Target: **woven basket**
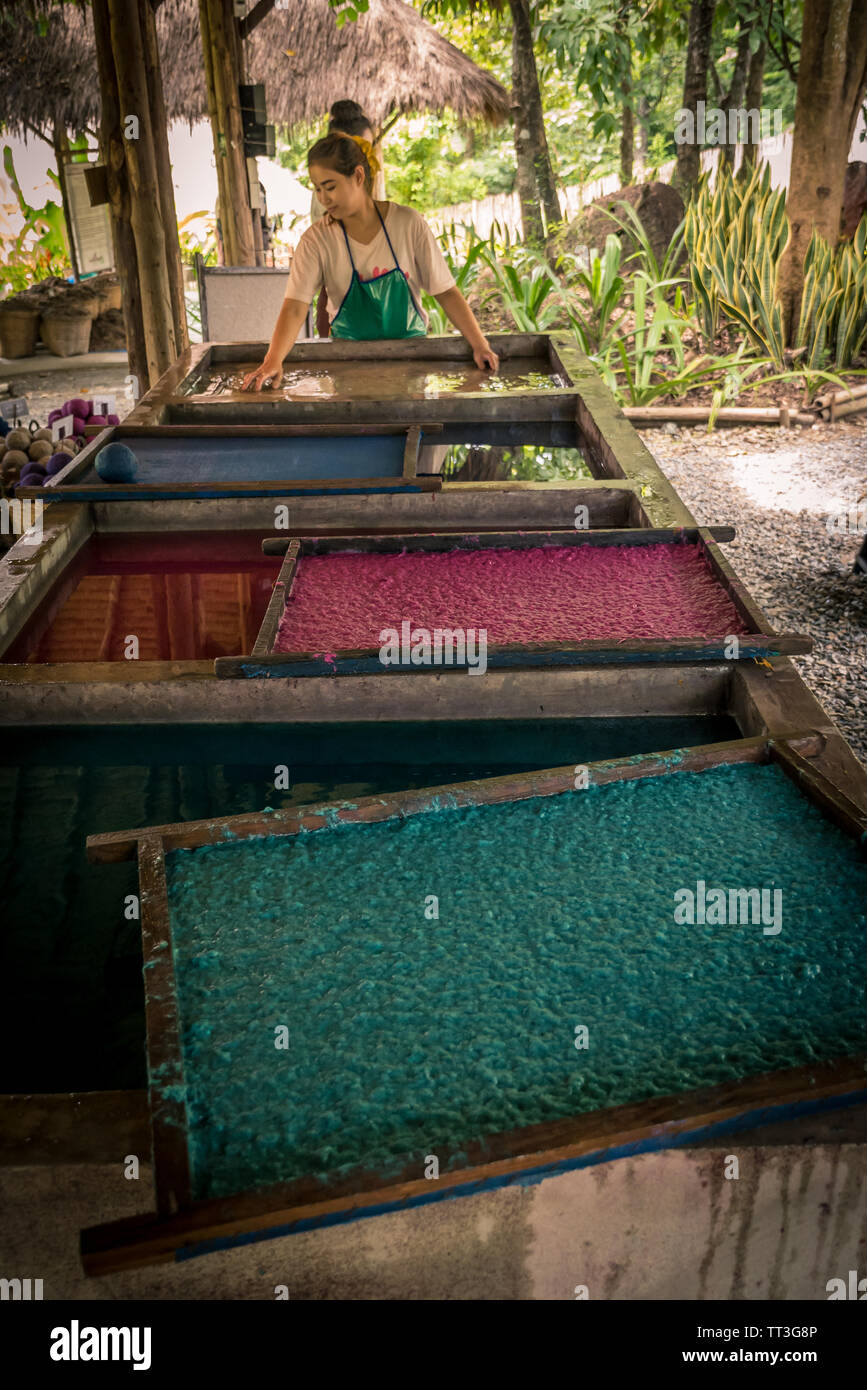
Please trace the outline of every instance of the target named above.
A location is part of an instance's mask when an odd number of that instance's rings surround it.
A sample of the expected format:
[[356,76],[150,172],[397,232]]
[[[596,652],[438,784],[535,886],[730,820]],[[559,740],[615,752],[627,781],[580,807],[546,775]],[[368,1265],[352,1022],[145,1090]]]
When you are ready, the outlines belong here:
[[103,311],[102,304],[104,296],[100,290],[95,287],[80,285],[73,289],[68,291],[63,297],[64,308],[68,305],[87,313],[93,321]]
[[80,310],[65,306],[47,310],[41,319],[40,330],[42,339],[46,347],[57,356],[65,357],[86,354],[89,349],[91,330],[93,321],[88,310]]
[[10,359],[32,356],[35,351],[40,321],[39,309],[23,304],[9,302],[0,306],[0,356]]

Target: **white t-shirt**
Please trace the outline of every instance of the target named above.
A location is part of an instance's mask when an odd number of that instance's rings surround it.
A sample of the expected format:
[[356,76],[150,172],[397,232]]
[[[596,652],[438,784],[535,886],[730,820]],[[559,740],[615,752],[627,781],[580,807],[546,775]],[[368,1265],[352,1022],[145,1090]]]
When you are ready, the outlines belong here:
[[[371,243],[364,245],[349,238],[352,257],[361,280],[370,280],[395,268],[395,256],[400,269],[406,274],[411,292],[420,310],[422,290],[433,296],[444,293],[456,283],[433,233],[423,217],[414,209],[390,202],[382,213],[394,253],[393,257],[382,227]],[[300,237],[292,262],[285,297],[310,304],[324,282],[327,293],[329,318],[334,319],[350,287],[352,268],[341,224],[320,219]],[[427,325],[427,316],[421,312]]]

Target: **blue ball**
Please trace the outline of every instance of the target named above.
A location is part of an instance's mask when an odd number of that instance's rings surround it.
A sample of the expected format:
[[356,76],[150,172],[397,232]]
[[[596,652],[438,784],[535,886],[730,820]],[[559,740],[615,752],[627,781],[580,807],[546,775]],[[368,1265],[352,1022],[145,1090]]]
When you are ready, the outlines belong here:
[[133,482],[137,475],[137,459],[133,451],[122,443],[114,442],[103,447],[96,456],[95,467],[99,477],[108,482]]

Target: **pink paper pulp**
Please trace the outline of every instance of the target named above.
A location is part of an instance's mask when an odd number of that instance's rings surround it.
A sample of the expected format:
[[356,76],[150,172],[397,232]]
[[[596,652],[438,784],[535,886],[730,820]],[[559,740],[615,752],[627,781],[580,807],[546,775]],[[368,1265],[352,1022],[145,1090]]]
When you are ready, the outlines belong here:
[[277,651],[379,647],[381,631],[409,620],[415,628],[485,628],[488,644],[570,641],[720,637],[747,631],[737,609],[694,546],[666,544],[608,547],[588,546],[392,554],[339,554],[301,558],[277,637]]

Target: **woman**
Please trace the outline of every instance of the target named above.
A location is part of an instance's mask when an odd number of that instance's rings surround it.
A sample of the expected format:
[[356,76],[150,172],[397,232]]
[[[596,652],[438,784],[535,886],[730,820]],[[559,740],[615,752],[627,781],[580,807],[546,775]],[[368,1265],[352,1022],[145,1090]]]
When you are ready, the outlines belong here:
[[315,143],[308,155],[309,174],[326,215],[302,235],[292,262],[284,302],[263,364],[244,379],[243,388],[259,390],[268,382],[278,388],[283,376],[283,363],[305,321],[309,306],[323,281],[328,295],[332,337],[356,340],[392,339],[425,335],[428,321],[420,302],[422,289],[436,298],[455,327],[467,340],[478,368],[496,371],[500,363],[450,272],[434,236],[424,219],[414,209],[373,199],[373,181],[378,164],[368,141],[335,131]]
[[[357,102],[350,100],[339,100],[332,104],[329,114],[328,133],[340,131],[351,136],[361,136],[373,145],[373,131],[371,123]],[[323,287],[318,297],[316,312],[316,330],[319,337],[326,338],[330,333],[327,294]],[[375,175],[373,195],[376,200],[386,201],[386,193],[384,173],[381,168]],[[326,214],[314,191],[311,197],[310,219],[313,224]]]

